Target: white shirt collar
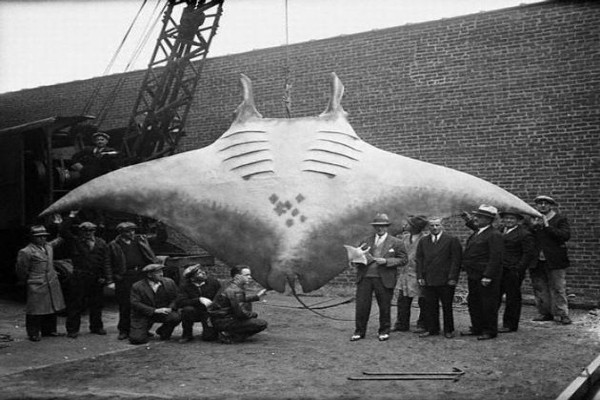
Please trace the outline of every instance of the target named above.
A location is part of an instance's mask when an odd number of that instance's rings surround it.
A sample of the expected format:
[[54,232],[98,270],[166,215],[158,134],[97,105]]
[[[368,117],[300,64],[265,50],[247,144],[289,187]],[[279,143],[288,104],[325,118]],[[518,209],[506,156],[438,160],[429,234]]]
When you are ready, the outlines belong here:
[[506,229],[504,233],[507,234],[511,232],[517,228],[519,226],[517,225],[513,226],[512,228]]
[[150,280],[148,280],[148,282],[150,286],[154,293],[156,293],[158,289],[161,285],[162,284],[159,280],[159,282],[155,282]]
[[488,225],[482,228],[479,228],[479,229],[477,233],[480,234],[485,231],[485,230],[491,226],[492,225]]
[[377,245],[381,244],[382,243],[386,240],[388,234],[387,232],[380,236],[379,237],[376,233],[375,238],[374,244]]

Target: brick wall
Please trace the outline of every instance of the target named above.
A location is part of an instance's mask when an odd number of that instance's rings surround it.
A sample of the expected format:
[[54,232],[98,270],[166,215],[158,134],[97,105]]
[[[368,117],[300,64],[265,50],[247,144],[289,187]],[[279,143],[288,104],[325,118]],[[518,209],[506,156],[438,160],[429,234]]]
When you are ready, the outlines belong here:
[[[207,61],[187,125],[188,136],[182,141],[182,151],[204,146],[212,142],[230,126],[233,112],[241,100],[239,74],[244,73],[253,80],[257,107],[264,117],[285,117],[282,100],[286,66],[292,83],[292,116],[317,115],[325,109],[329,90],[329,73],[335,71],[345,85],[345,96],[342,103],[356,132],[367,142],[390,151],[464,171],[492,182],[529,201],[539,193],[555,196],[572,223],[572,237],[568,245],[574,266],[568,272],[569,293],[596,303],[600,297],[600,201],[600,98],[600,3],[592,1],[549,1],[538,4],[357,34],[216,58]],[[98,78],[0,95],[0,128],[48,116],[80,114]],[[108,120],[102,125],[107,129],[126,125],[143,72],[103,78],[99,100],[108,95],[119,78],[125,78],[124,90],[117,95]],[[452,231],[464,238],[467,233],[454,222]],[[347,283],[352,277],[342,273],[333,283]]]

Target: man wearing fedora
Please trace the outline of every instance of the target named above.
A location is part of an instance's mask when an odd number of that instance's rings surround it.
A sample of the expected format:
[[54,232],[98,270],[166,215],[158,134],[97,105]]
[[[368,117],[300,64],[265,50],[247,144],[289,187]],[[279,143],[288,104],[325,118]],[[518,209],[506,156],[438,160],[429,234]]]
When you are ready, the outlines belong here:
[[200,264],[195,264],[187,267],[182,274],[184,279],[179,288],[179,293],[176,304],[181,311],[183,333],[179,343],[186,343],[193,340],[193,326],[194,322],[201,322],[202,326],[202,340],[209,341],[217,338],[217,333],[213,327],[209,317],[208,308],[221,288],[221,285],[218,279],[208,276],[206,272],[201,268]]
[[17,277],[26,282],[27,290],[26,315],[26,329],[29,340],[36,342],[40,340],[40,336],[60,336],[57,332],[57,318],[56,313],[64,309],[65,305],[58,275],[53,266],[53,248],[61,243],[63,239],[57,238],[47,243],[46,239],[49,234],[44,226],[39,225],[30,227],[30,243],[18,252],[16,268]]
[[426,234],[425,229],[428,224],[426,216],[408,216],[405,228],[405,232],[401,238],[407,253],[408,260],[407,264],[398,268],[398,273],[396,285],[394,290],[397,294],[397,318],[394,327],[394,331],[409,331],[409,327],[412,303],[416,296],[420,308],[419,317],[417,321],[417,332],[422,333],[426,331],[424,322],[423,297],[421,288],[417,281],[416,262],[415,257],[418,244]]
[[147,238],[143,235],[136,235],[137,225],[132,222],[126,221],[118,224],[116,228],[118,233],[114,240],[108,244],[113,277],[115,282],[115,295],[119,308],[119,321],[117,326],[119,331],[118,340],[123,340],[128,338],[130,327],[130,315],[131,311],[130,302],[131,286],[137,281],[143,278],[142,269],[145,266],[152,263],[156,263],[156,256],[149,244]]
[[540,321],[550,321],[554,319],[557,323],[567,325],[572,323],[569,314],[568,303],[566,291],[566,269],[570,264],[566,243],[570,238],[570,226],[567,217],[557,211],[557,203],[551,196],[541,195],[533,199],[537,210],[542,214],[542,218],[532,220],[532,228],[535,240],[536,252],[536,261],[530,270],[530,274],[537,308],[540,315],[533,320]]
[[148,342],[149,334],[148,332],[154,323],[163,323],[156,331],[161,340],[169,340],[175,327],[180,323],[181,319],[180,314],[177,312],[176,301],[178,293],[177,286],[173,280],[163,276],[163,271],[164,265],[160,264],[150,264],[141,269],[145,276],[145,278],[133,284],[131,291],[131,322],[129,336],[129,340],[131,344],[143,344]]
[[353,263],[356,268],[356,280],[357,284],[356,295],[356,307],[355,330],[350,340],[355,341],[365,338],[368,321],[370,314],[373,294],[374,292],[379,310],[379,322],[378,337],[380,341],[388,340],[391,327],[391,302],[397,279],[397,268],[404,265],[408,262],[407,252],[401,240],[388,234],[388,228],[391,224],[387,214],[378,213],[371,224],[375,232],[363,240],[359,246],[364,251],[367,258],[367,264]]
[[469,331],[461,332],[461,335],[476,335],[478,340],[488,340],[496,337],[498,332],[498,309],[504,247],[504,243],[501,233],[491,225],[497,215],[497,209],[492,206],[483,204],[476,210],[472,212],[473,218],[472,222],[466,224],[476,231],[468,239],[462,256],[462,265],[468,276],[468,306],[471,322],[471,327]]
[[67,242],[68,250],[73,266],[73,274],[69,283],[69,295],[67,299],[67,318],[66,325],[68,338],[77,338],[80,330],[81,316],[85,310],[89,308],[89,327],[91,334],[106,335],[102,320],[103,298],[103,288],[108,285],[113,287],[112,273],[108,245],[104,240],[95,235],[96,225],[88,221],[81,222],[78,226],[78,234],[71,231],[73,220],[77,215],[77,211],[72,211],[66,219],[61,230],[61,235]]
[[500,300],[505,294],[505,307],[503,317],[503,325],[498,332],[514,332],[518,330],[522,304],[521,286],[525,276],[526,271],[535,257],[534,241],[532,236],[528,230],[520,224],[525,217],[517,211],[511,209],[500,212],[503,227],[502,232],[505,250],[502,265],[502,276],[500,286]]
[[421,311],[424,315],[427,331],[421,334],[420,337],[426,337],[440,334],[439,310],[441,302],[443,314],[443,325],[444,337],[450,339],[454,337],[453,303],[455,290],[459,277],[461,264],[462,248],[459,239],[444,232],[442,218],[432,216],[429,220],[429,227],[430,235],[422,239],[419,243],[416,254],[416,263],[418,283],[421,285],[424,297],[424,305]]
[[86,147],[74,155],[73,154],[71,169],[80,173],[82,182],[85,182],[111,171],[117,168],[117,158],[120,154],[113,148],[107,146],[110,139],[110,135],[104,132],[98,131],[92,135],[94,146]]

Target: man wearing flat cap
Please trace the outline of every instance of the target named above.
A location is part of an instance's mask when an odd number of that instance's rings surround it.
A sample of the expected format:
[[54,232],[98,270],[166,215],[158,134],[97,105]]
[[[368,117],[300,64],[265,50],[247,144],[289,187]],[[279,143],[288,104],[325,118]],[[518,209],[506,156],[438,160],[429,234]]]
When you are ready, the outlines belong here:
[[119,233],[114,240],[109,243],[109,251],[112,271],[115,283],[115,296],[119,306],[118,339],[123,340],[128,337],[130,329],[130,315],[131,311],[130,302],[131,286],[137,281],[143,278],[142,268],[148,264],[156,263],[156,256],[149,244],[147,238],[143,235],[136,235],[137,225],[132,222],[127,221],[119,223],[116,228]]
[[86,147],[74,155],[73,154],[71,169],[80,173],[82,182],[86,182],[94,178],[116,169],[117,169],[117,160],[119,153],[113,148],[107,146],[111,136],[104,132],[98,131],[92,135],[93,141],[95,146]]
[[91,334],[106,335],[102,320],[103,298],[103,286],[114,286],[110,261],[108,245],[103,239],[95,236],[96,225],[88,221],[81,222],[78,226],[77,235],[71,230],[74,219],[77,215],[77,211],[71,211],[61,229],[61,236],[67,241],[68,253],[73,265],[73,273],[69,283],[69,296],[67,296],[67,336],[71,338],[77,338],[80,330],[81,316],[85,310],[89,308],[89,327]]
[[36,342],[40,340],[41,336],[60,336],[57,332],[57,313],[65,308],[65,304],[57,272],[53,266],[53,249],[61,243],[63,239],[57,238],[47,243],[46,239],[49,235],[44,226],[40,225],[30,227],[30,243],[18,252],[16,268],[17,277],[26,282],[27,290],[26,317],[26,329],[29,340]]
[[502,264],[503,269],[500,287],[500,299],[505,294],[505,308],[502,320],[504,325],[499,329],[499,332],[517,332],[520,318],[522,302],[521,287],[527,269],[531,264],[535,256],[534,239],[528,230],[520,224],[524,219],[523,215],[517,211],[508,209],[499,213],[502,220],[502,234],[504,242],[505,251]]
[[202,326],[202,340],[206,341],[215,340],[217,337],[217,332],[213,327],[209,317],[208,308],[221,288],[221,284],[217,279],[208,276],[198,263],[187,267],[184,271],[183,276],[183,280],[179,288],[179,294],[176,303],[181,312],[183,333],[179,343],[186,343],[193,340],[193,326],[194,322],[201,322]]
[[474,335],[479,340],[487,340],[495,338],[498,332],[498,326],[497,322],[502,264],[504,249],[504,243],[501,233],[491,225],[497,215],[497,209],[493,206],[482,204],[478,209],[472,212],[473,218],[472,223],[466,224],[475,231],[468,239],[462,256],[462,265],[467,274],[468,280],[468,306],[471,322],[471,327],[469,331],[461,332],[461,335]]
[[175,327],[180,323],[181,319],[180,314],[177,312],[176,301],[178,295],[177,286],[173,280],[163,276],[163,271],[164,265],[160,264],[150,264],[141,269],[145,276],[145,278],[133,284],[131,291],[131,322],[129,336],[129,340],[131,344],[143,344],[148,342],[149,336],[148,332],[154,323],[163,323],[156,331],[159,336],[160,340],[169,340]]
[[379,341],[388,341],[391,328],[391,303],[397,279],[397,268],[404,265],[408,262],[407,252],[401,240],[388,234],[388,228],[391,224],[387,214],[378,213],[371,224],[375,232],[363,240],[358,247],[364,251],[367,258],[367,264],[351,263],[356,269],[356,280],[357,284],[356,295],[356,306],[355,329],[350,341],[355,341],[364,339],[370,314],[373,294],[375,295],[379,310],[379,322],[378,337]]
[[407,264],[398,268],[398,273],[396,285],[394,291],[397,296],[397,318],[394,327],[394,331],[409,331],[409,327],[413,298],[417,298],[420,310],[417,325],[417,332],[421,333],[425,332],[424,316],[422,308],[423,300],[421,288],[417,281],[416,264],[415,258],[417,246],[420,241],[426,234],[425,229],[428,223],[426,216],[408,216],[404,229],[405,231],[401,238],[407,253],[408,260]]
[[535,240],[536,252],[536,261],[530,270],[530,274],[537,308],[540,315],[533,320],[538,321],[550,321],[554,319],[557,323],[567,325],[572,323],[569,314],[568,303],[566,291],[566,269],[570,264],[566,243],[570,238],[570,225],[567,217],[557,212],[557,203],[551,196],[541,195],[533,199],[537,210],[542,214],[542,218],[532,220],[532,228]]

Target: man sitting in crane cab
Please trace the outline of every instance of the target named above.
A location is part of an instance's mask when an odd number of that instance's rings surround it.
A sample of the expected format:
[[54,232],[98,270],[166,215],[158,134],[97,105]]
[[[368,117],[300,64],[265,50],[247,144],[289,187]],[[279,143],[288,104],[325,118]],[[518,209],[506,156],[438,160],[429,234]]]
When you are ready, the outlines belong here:
[[80,172],[81,182],[86,182],[99,176],[107,173],[118,168],[117,161],[119,154],[115,149],[107,146],[111,136],[104,132],[98,131],[92,135],[95,147],[86,147],[79,152],[73,155],[72,159],[73,163],[71,167],[72,170]]

